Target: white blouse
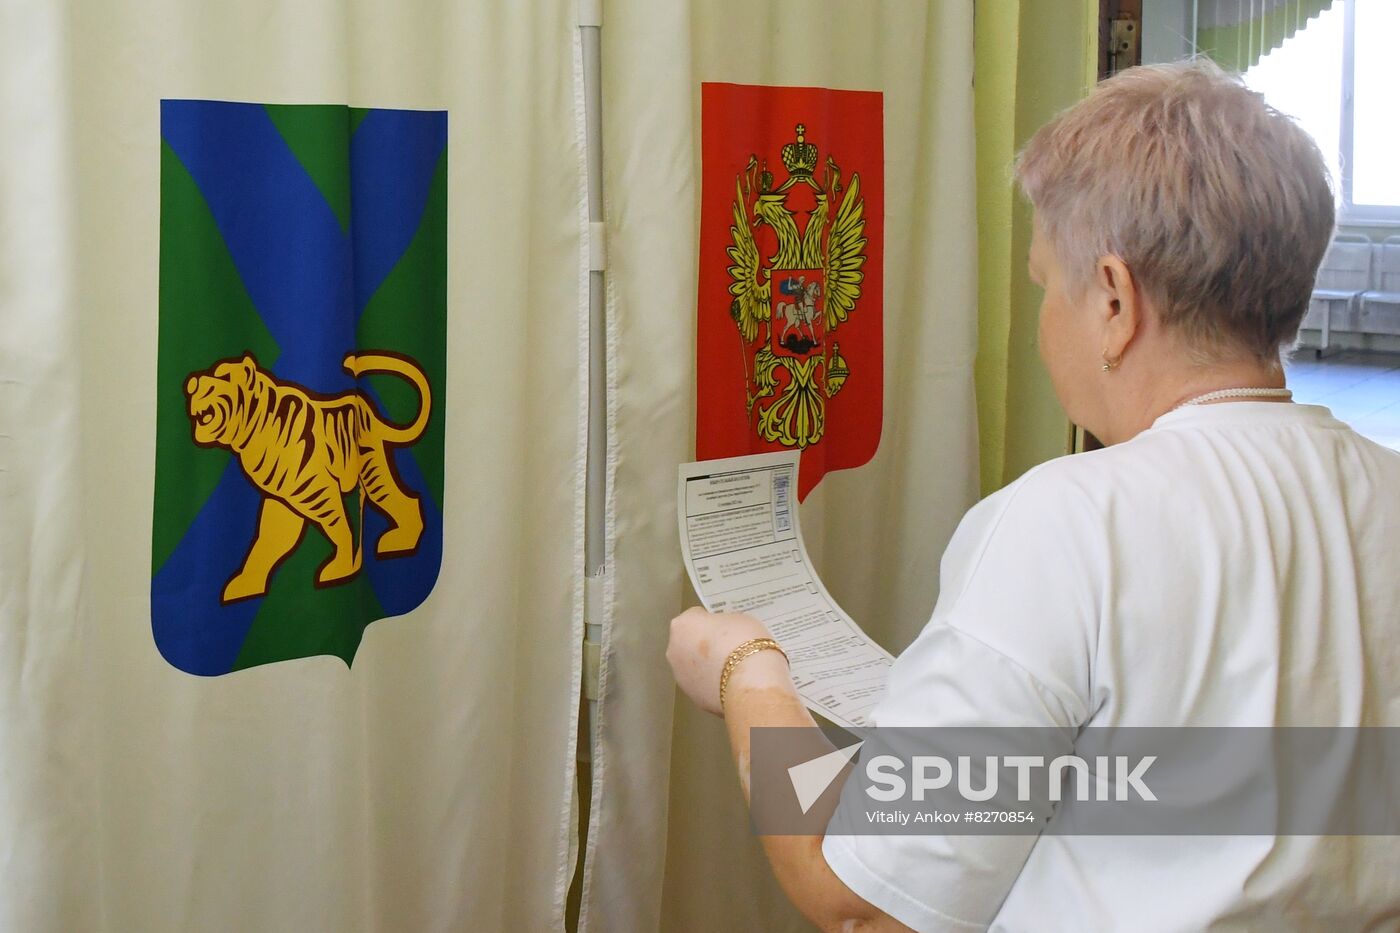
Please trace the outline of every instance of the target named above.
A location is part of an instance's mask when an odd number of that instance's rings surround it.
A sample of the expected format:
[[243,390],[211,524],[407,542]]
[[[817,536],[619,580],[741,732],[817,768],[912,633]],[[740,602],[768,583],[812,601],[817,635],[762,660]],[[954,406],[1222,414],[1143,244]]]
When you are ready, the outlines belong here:
[[[929,625],[895,663],[887,695],[872,717],[877,726],[1400,726],[1400,455],[1362,438],[1321,407],[1270,402],[1232,402],[1177,409],[1128,443],[1043,464],[969,511],[942,558],[941,593]],[[1025,931],[1267,929],[1359,928],[1366,917],[1400,917],[1400,844],[1391,837],[1216,836],[827,836],[823,850],[832,869],[859,895],[915,929]]]

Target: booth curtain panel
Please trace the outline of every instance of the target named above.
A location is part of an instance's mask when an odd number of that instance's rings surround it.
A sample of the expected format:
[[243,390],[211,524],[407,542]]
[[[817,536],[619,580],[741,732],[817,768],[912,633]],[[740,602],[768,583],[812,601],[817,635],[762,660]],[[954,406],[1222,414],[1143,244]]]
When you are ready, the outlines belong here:
[[[707,0],[659,4],[638,0],[610,0],[603,29],[604,168],[608,255],[610,500],[601,696],[581,918],[581,930],[794,930],[807,928],[782,898],[752,834],[720,722],[677,703],[664,655],[670,617],[696,600],[684,581],[676,530],[676,463],[694,456],[697,313],[728,315],[727,306],[697,308],[701,184],[702,82],[880,92],[884,101],[883,415],[878,450],[864,466],[828,473],[802,504],[802,525],[813,557],[832,594],[871,635],[898,653],[926,623],[936,598],[940,552],[978,491],[974,372],[978,314],[973,94],[973,17],[970,3]],[[871,169],[846,162],[842,172]]]
[[[559,930],[576,853],[574,776],[581,659],[587,250],[579,56],[574,0],[199,2],[180,0],[71,1],[0,5],[0,828],[0,929],[33,931],[340,930]],[[446,310],[437,336],[404,330],[421,309],[379,317],[375,325],[441,361],[431,392],[442,466],[423,507],[440,526],[441,572],[416,609],[371,617],[360,644],[300,644],[302,656],[225,671],[188,672],[218,657],[179,653],[209,635],[189,617],[170,617],[182,639],[164,644],[152,624],[153,497],[195,494],[157,471],[158,413],[175,392],[174,439],[194,445],[173,384],[161,371],[172,294],[230,276],[213,294],[267,316],[257,281],[270,265],[295,271],[316,259],[308,252],[241,266],[234,228],[250,220],[249,199],[214,197],[219,184],[241,184],[278,223],[307,224],[308,208],[267,198],[262,170],[229,155],[250,138],[234,124],[278,125],[260,159],[306,168],[326,198],[312,212],[348,231],[358,258],[364,216],[416,195],[392,177],[361,186],[354,161],[348,184],[323,136],[307,129],[305,104],[351,133],[364,112],[392,112],[406,124],[444,128],[427,153],[438,170],[419,224],[436,225],[438,273],[417,280],[425,306]],[[282,619],[248,664],[324,623],[321,600],[370,599],[367,584],[313,589],[314,549],[330,550],[322,531],[311,527],[272,584],[301,587],[303,613]],[[273,371],[326,335],[290,308],[284,321],[304,330],[257,363]],[[212,129],[172,139],[171,111],[205,114],[237,144],[225,151]],[[163,229],[162,202],[178,195],[210,224]],[[191,340],[209,337],[224,319],[192,308]],[[185,162],[191,150],[230,164],[205,177]],[[374,376],[370,386],[394,409],[395,376]],[[365,539],[365,568],[396,566]],[[308,308],[320,306],[328,279],[303,293]],[[234,464],[228,451],[204,450],[205,464]],[[394,452],[403,483],[415,450]],[[226,533],[253,537],[252,520]],[[201,251],[196,267],[172,261]]]
[[1335,0],[1199,0],[1196,45],[1199,52],[1209,56],[1227,70],[1242,72],[1258,63],[1260,59],[1306,26],[1309,21],[1330,8]]

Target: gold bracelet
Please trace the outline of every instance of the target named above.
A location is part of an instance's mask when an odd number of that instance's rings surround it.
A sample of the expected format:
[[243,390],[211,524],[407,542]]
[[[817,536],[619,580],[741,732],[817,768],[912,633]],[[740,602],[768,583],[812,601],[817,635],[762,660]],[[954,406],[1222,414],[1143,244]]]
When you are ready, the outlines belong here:
[[770,637],[761,637],[744,642],[732,650],[727,657],[722,670],[720,678],[719,694],[721,710],[723,710],[728,683],[733,672],[742,661],[755,654],[767,650],[775,650],[787,660],[787,656],[776,640]]

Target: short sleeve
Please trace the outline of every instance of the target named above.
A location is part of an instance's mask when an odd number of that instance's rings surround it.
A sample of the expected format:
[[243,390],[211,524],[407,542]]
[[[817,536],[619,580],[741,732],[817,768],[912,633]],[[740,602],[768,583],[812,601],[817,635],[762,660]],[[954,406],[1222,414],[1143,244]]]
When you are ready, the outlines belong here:
[[[963,520],[943,559],[943,589],[929,625],[894,664],[885,698],[871,715],[874,726],[1077,728],[1087,720],[1103,561],[1099,525],[1073,489],[1057,489],[1050,476],[1031,475],[981,504]],[[857,894],[915,930],[981,930],[992,922],[1036,841],[1034,836],[904,835],[829,835],[822,846],[829,866]],[[831,826],[850,825],[851,814],[838,812]],[[859,803],[843,794],[842,809]]]
[[1080,727],[1091,715],[1093,668],[1104,596],[1113,573],[1104,524],[1091,497],[1083,492],[1063,461],[1051,461],[979,504],[964,517],[946,551],[941,566],[941,593],[928,626],[895,663],[885,698],[873,717],[878,725]]

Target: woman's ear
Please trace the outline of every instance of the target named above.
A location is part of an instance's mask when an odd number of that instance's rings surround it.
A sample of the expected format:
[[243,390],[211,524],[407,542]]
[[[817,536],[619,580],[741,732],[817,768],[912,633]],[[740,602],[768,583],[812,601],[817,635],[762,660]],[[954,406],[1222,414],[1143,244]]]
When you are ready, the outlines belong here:
[[1144,310],[1140,292],[1131,271],[1121,258],[1114,255],[1104,255],[1097,261],[1095,274],[1103,331],[1104,353],[1107,361],[1119,360],[1142,326]]

